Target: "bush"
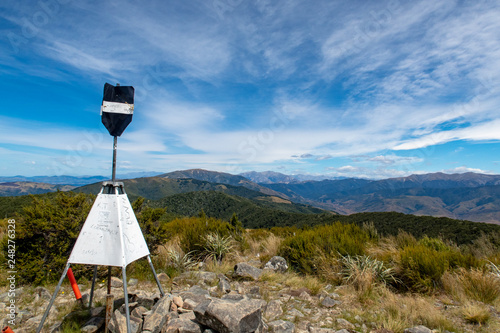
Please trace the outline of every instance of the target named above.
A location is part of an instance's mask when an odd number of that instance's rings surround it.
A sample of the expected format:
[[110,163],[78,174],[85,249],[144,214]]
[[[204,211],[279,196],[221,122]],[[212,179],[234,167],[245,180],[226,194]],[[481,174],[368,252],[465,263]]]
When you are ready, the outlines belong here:
[[407,246],[399,252],[400,257],[399,260],[401,279],[409,289],[422,292],[428,292],[433,290],[441,284],[441,278],[449,266],[448,257],[448,253],[435,250],[424,245],[419,244],[412,246]]
[[[32,205],[25,207],[16,221],[16,266],[21,283],[30,283],[36,285],[56,281],[60,278],[75,242],[90,210],[93,197],[82,194],[59,192],[51,199],[32,196]],[[73,265],[72,268],[76,276],[81,275],[82,270],[89,270],[90,266]],[[5,240],[3,244],[4,252],[7,244]]]
[[204,255],[206,242],[206,235],[211,234],[216,234],[220,237],[226,238],[224,237],[232,236],[236,229],[227,222],[211,218],[207,218],[202,216],[203,217],[180,218],[165,224],[165,229],[167,240],[179,236],[180,247],[184,253],[190,253],[194,256],[202,257]]
[[364,254],[366,245],[369,240],[369,236],[366,231],[355,225],[351,224],[343,224],[337,222],[333,224],[315,227],[307,230],[297,231],[294,236],[285,239],[281,244],[278,254],[286,259],[290,264],[290,266],[302,273],[309,274],[318,273],[317,263],[322,254],[332,258],[339,256],[351,255],[352,256]]
[[471,254],[463,254],[460,249],[452,245],[446,245],[442,240],[425,236],[417,242],[412,242],[408,236],[404,236],[405,241],[400,244],[408,244],[398,251],[398,257],[396,261],[399,265],[399,272],[401,279],[410,290],[425,292],[429,292],[442,285],[442,276],[448,269],[461,268],[471,268],[480,266],[480,260]]
[[167,210],[163,208],[153,208],[148,206],[144,206],[144,198],[139,198],[132,203],[135,214],[149,249],[152,254],[156,254],[159,246],[163,244],[167,239],[165,222],[161,220]]

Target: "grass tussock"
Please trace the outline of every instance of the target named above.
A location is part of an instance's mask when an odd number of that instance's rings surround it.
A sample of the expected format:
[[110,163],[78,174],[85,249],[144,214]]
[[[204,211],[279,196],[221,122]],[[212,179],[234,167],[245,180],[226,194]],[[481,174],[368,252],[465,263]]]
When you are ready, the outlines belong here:
[[260,281],[264,282],[268,287],[271,286],[287,287],[293,289],[298,289],[305,288],[309,290],[312,295],[316,295],[321,291],[324,286],[320,279],[314,276],[308,275],[304,276],[293,272],[280,273],[270,272],[265,272],[260,276]]
[[383,327],[396,333],[400,333],[404,332],[405,328],[411,327],[419,325],[423,325],[431,329],[435,329],[439,331],[447,330],[454,331],[455,329],[453,324],[435,305],[432,299],[417,295],[398,295],[388,292],[383,299],[381,306],[383,308],[381,321]]
[[467,270],[462,268],[456,272],[447,274],[443,279],[443,285],[446,290],[457,298],[463,301],[470,299],[488,304],[494,304],[500,297],[500,278],[486,270],[475,269]]
[[475,303],[470,302],[466,304],[461,308],[461,313],[464,320],[468,323],[482,326],[486,324],[490,321],[491,315],[489,308],[485,304]]

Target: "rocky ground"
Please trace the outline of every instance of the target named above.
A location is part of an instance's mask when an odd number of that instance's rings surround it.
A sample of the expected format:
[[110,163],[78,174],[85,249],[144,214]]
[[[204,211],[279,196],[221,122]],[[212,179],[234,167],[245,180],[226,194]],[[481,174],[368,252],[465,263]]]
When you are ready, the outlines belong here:
[[[218,274],[201,270],[185,272],[172,280],[164,273],[159,275],[166,295],[161,297],[156,284],[152,281],[139,282],[135,279],[128,280],[129,304],[132,332],[191,332],[195,333],[226,332],[291,332],[351,333],[355,332],[391,333],[380,323],[369,319],[377,317],[375,312],[372,316],[363,315],[363,308],[353,309],[347,296],[342,293],[342,288],[325,285],[319,290],[311,290],[306,287],[295,288],[285,287],[269,278],[262,278],[263,274],[285,274],[286,264],[279,258],[273,258],[264,271],[253,266],[252,262],[237,264],[231,274]],[[70,286],[63,286],[44,326],[43,332],[63,332],[63,325],[69,322],[81,322],[79,329],[70,330],[66,328],[64,332],[104,332],[104,322],[106,286],[101,282],[95,290],[93,306],[90,311],[75,301]],[[32,288],[24,287],[16,290],[17,307],[15,325],[9,325],[16,333],[35,332],[50,299],[52,292],[42,287]],[[110,326],[110,332],[126,332],[125,308],[123,294],[123,283],[119,278],[113,278],[114,311]],[[9,295],[5,292],[0,295],[0,308],[4,313],[8,313]],[[434,332],[424,326],[406,327],[404,332],[413,333],[426,333]],[[90,285],[81,285],[84,304],[88,304]],[[7,326],[9,317],[4,319],[3,327]],[[445,306],[436,303],[436,307]]]

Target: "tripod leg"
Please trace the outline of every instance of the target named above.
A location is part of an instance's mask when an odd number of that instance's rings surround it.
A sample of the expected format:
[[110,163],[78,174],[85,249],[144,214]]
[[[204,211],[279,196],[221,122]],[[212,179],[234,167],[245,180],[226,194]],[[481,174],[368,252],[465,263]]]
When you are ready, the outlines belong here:
[[147,258],[152,271],[157,284],[161,295],[163,298],[164,294],[162,287],[158,278],[152,262],[149,254],[147,257]]
[[68,270],[70,266],[70,263],[67,263],[62,275],[52,297],[46,310],[38,327],[36,333],[40,333],[43,327],[43,325],[48,315],[57,295],[60,288],[63,282]]

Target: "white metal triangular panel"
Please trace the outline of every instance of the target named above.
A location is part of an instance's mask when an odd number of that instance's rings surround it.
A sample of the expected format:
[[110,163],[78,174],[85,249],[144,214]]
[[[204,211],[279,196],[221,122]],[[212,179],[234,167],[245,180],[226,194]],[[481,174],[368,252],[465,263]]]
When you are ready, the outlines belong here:
[[149,250],[146,243],[130,203],[126,194],[105,194],[99,193],[86,220],[72,251],[68,263],[113,266],[124,267],[130,263],[149,254]]

